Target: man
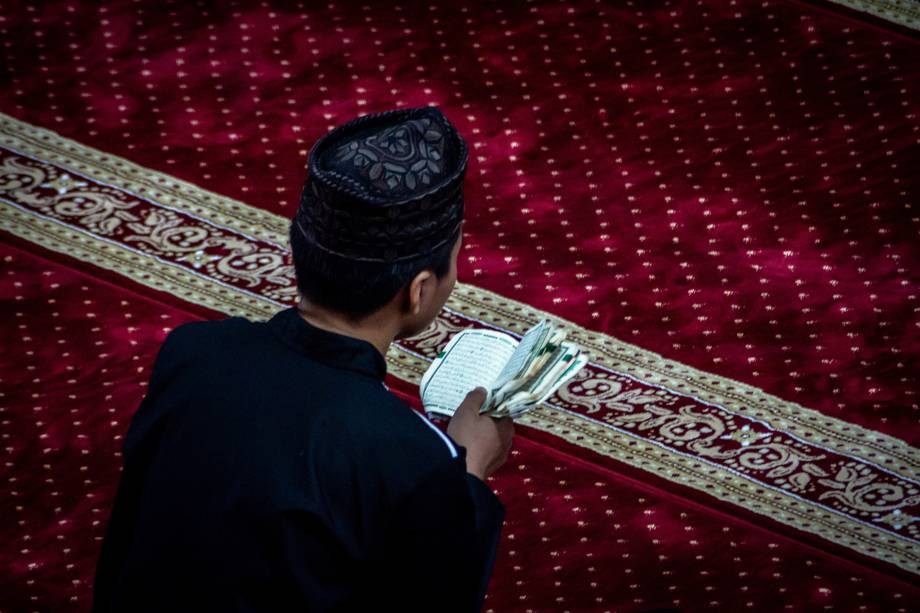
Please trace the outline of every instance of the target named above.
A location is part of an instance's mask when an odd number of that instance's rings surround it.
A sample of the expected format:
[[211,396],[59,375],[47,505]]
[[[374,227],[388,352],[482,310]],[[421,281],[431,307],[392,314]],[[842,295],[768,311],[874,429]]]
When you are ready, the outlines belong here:
[[419,333],[432,322],[455,284],[463,211],[462,187],[468,156],[466,143],[439,109],[426,107],[366,115],[334,129],[315,143],[308,160],[308,179],[289,232],[301,303],[257,324],[240,317],[181,325],[168,336],[157,357],[147,393],[124,440],[124,469],[97,570],[94,591],[95,611],[302,611],[379,610],[470,611],[482,608],[505,507],[483,481],[507,459],[513,431],[512,422],[479,415],[484,389],[469,393],[444,433],[393,395],[384,386],[386,350],[393,340]]

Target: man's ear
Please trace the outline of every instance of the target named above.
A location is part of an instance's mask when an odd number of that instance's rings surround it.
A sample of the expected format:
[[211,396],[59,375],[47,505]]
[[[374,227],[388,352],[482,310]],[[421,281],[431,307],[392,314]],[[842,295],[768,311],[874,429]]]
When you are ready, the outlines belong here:
[[407,298],[407,304],[408,310],[411,314],[415,315],[419,314],[423,307],[426,300],[430,299],[430,294],[432,290],[431,283],[434,274],[428,270],[421,271],[413,278],[408,287]]

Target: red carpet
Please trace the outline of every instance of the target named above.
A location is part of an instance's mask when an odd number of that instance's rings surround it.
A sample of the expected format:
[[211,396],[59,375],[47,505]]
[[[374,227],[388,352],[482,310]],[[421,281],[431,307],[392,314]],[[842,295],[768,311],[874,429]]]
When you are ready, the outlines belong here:
[[[483,324],[519,331],[542,310],[566,319],[595,357],[590,370],[521,428],[515,457],[494,484],[509,507],[507,534],[487,605],[495,610],[640,610],[645,607],[748,609],[908,610],[920,568],[918,475],[920,336],[918,314],[918,74],[916,33],[831,4],[745,3],[530,3],[485,9],[436,3],[423,9],[342,3],[298,10],[239,1],[224,8],[178,3],[10,4],[1,11],[0,112],[123,159],[108,157],[6,118],[0,126],[0,188],[4,249],[4,339],[2,412],[4,517],[21,517],[3,533],[0,611],[86,609],[93,557],[117,473],[116,442],[143,391],[147,367],[164,330],[187,318],[236,313],[264,316],[292,297],[290,270],[284,267],[283,217],[294,213],[308,146],[331,125],[363,112],[436,102],[472,144],[460,290],[432,335],[403,345],[390,362],[395,386],[411,395],[418,371],[449,330]],[[201,186],[208,194],[153,171]]]

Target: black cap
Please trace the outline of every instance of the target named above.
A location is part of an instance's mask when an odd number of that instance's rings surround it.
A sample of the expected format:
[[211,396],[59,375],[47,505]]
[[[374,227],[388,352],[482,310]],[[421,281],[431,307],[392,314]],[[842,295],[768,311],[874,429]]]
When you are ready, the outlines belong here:
[[308,173],[295,223],[304,237],[323,251],[354,260],[392,262],[426,255],[456,236],[463,217],[463,185],[468,157],[467,145],[455,128],[436,106],[387,111],[359,117],[333,129],[314,144],[308,159]]

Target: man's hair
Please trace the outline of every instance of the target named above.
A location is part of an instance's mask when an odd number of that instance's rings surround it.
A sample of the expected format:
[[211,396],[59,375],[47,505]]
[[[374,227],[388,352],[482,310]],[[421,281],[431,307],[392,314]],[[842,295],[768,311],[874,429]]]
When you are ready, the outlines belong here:
[[406,260],[389,263],[353,260],[330,254],[308,241],[292,221],[289,234],[298,290],[311,302],[342,314],[353,320],[362,318],[382,308],[421,271],[431,269],[439,280],[449,273],[452,249],[459,238],[459,230],[455,232],[454,237],[430,253]]

